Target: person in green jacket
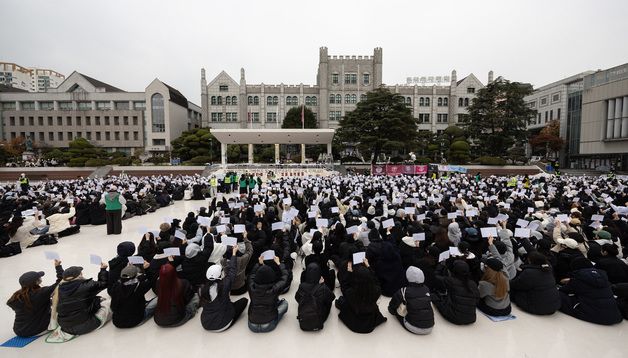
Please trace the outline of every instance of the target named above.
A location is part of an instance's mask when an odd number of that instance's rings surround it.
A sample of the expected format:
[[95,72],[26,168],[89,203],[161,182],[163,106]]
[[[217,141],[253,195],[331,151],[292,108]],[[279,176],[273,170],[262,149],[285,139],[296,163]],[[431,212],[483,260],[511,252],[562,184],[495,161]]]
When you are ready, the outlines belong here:
[[229,193],[231,192],[231,173],[226,173],[226,174],[223,181],[224,185],[224,192],[228,194]]
[[107,231],[107,236],[112,234],[117,235],[121,234],[122,226],[122,208],[126,203],[125,198],[117,192],[117,186],[112,185],[107,193],[103,193],[100,203],[105,204]]
[[240,177],[239,182],[240,194],[247,194],[248,185],[247,180],[247,176],[244,174],[243,173]]
[[249,193],[253,192],[257,183],[257,182],[254,176],[252,174],[249,178],[248,185],[249,183]]
[[231,191],[235,191],[238,185],[238,177],[236,172],[233,172],[232,175],[231,179],[232,187]]

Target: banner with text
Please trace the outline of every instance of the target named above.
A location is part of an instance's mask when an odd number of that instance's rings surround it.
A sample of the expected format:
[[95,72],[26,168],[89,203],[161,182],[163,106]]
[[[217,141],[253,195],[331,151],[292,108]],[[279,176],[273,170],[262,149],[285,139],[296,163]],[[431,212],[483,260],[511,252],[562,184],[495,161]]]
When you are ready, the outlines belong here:
[[428,165],[407,165],[385,164],[376,164],[371,166],[371,171],[372,175],[386,175],[393,176],[405,174],[406,175],[423,175],[427,174],[428,169]]

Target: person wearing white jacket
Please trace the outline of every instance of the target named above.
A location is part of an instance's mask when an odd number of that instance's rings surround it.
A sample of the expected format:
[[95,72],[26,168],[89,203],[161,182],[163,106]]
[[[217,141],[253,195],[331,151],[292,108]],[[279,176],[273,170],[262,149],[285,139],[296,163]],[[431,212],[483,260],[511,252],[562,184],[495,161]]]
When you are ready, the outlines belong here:
[[69,221],[75,214],[75,209],[73,205],[71,205],[69,213],[57,213],[52,215],[47,218],[49,226],[48,234],[58,234],[65,230],[70,228],[72,226]]

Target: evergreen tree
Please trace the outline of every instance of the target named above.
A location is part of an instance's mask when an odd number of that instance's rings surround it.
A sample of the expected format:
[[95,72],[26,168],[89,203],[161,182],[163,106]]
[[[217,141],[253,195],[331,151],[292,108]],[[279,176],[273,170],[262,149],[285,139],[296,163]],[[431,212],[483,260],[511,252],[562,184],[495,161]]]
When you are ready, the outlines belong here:
[[366,100],[359,102],[355,110],[348,112],[344,118],[340,120],[337,136],[344,142],[356,143],[359,151],[366,157],[372,157],[372,163],[375,163],[380,154],[409,149],[413,146],[413,142],[417,137],[417,125],[410,108],[406,105],[403,97],[384,88],[380,88],[368,93]]
[[[293,107],[287,112],[282,124],[282,129],[286,129],[303,128],[301,118],[301,114],[303,106],[299,106],[297,107]],[[313,112],[306,106],[304,109],[304,128],[317,128],[317,122]]]

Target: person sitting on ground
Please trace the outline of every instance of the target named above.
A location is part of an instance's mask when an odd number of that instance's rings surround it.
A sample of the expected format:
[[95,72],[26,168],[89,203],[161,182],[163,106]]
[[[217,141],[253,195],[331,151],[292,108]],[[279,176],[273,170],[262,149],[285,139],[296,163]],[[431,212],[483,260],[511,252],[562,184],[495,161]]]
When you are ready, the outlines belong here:
[[478,289],[480,294],[480,300],[478,304],[478,309],[484,313],[491,316],[506,316],[510,314],[511,310],[509,291],[509,281],[504,272],[503,273],[504,266],[501,261],[495,258],[488,258],[485,263],[484,272],[483,276],[478,285]]
[[284,288],[287,283],[288,273],[284,265],[280,263],[279,257],[275,256],[274,260],[276,264],[280,269],[281,277],[277,278],[275,271],[270,266],[265,264],[262,255],[258,259],[259,264],[254,267],[248,279],[249,291],[251,302],[248,311],[248,324],[249,328],[252,332],[259,333],[269,332],[275,329],[279,322],[288,310],[288,302],[284,299],[279,300],[278,296]]
[[476,320],[476,309],[479,298],[479,293],[477,285],[471,279],[469,266],[464,260],[455,260],[452,265],[451,276],[436,275],[435,279],[439,287],[444,287],[444,292],[432,292],[433,303],[441,315],[449,322],[459,325],[473,324]]
[[554,276],[551,266],[544,255],[537,251],[528,252],[527,259],[528,263],[521,266],[521,271],[515,278],[510,281],[511,296],[511,300],[522,310],[532,314],[543,315],[550,315],[556,312],[560,307],[561,303]]
[[41,287],[42,282],[41,277],[44,277],[44,272],[39,272],[29,271],[20,276],[19,281],[21,288],[12,295],[6,303],[15,313],[15,318],[13,326],[13,330],[16,335],[22,337],[26,337],[35,336],[47,330],[50,321],[51,313],[51,296],[62,278],[63,273],[63,269],[59,260],[55,260],[54,263],[57,275],[57,279],[55,283],[49,286]]
[[[138,326],[150,319],[153,315],[157,305],[157,299],[154,298],[148,302],[145,299],[145,295],[152,287],[151,283],[140,271],[137,267],[128,264],[121,272],[119,278],[108,291],[111,297],[112,323],[118,328],[130,328]],[[148,268],[148,263],[144,262],[144,268]]]
[[226,274],[223,271],[223,267],[219,264],[213,265],[207,269],[206,276],[209,281],[200,290],[201,305],[203,309],[201,316],[201,323],[204,329],[213,332],[222,332],[233,326],[247,306],[248,302],[248,298],[241,298],[233,303],[230,299],[230,295],[231,287],[236,277],[238,261],[236,254],[238,246],[231,247],[232,255],[228,262]]
[[[424,335],[431,333],[434,323],[434,313],[431,304],[431,297],[429,288],[423,284],[425,279],[423,272],[418,267],[410,266],[406,271],[406,277],[408,282],[408,286],[400,289],[393,295],[388,306],[388,311],[397,318],[403,327],[410,332],[415,334]],[[400,307],[405,306],[405,310],[400,311]]]
[[335,304],[340,312],[338,318],[352,331],[358,333],[370,333],[378,326],[388,320],[380,313],[377,301],[381,294],[381,290],[377,278],[370,268],[368,259],[364,259],[363,264],[353,265],[352,261],[347,262],[346,274],[339,275],[339,279],[343,295],[337,299]]
[[321,269],[317,263],[310,263],[306,268],[301,282],[295,295],[295,299],[298,304],[298,318],[301,329],[305,331],[313,331],[323,329],[324,323],[328,318],[335,295],[327,285],[321,273]]
[[154,313],[154,320],[157,325],[163,327],[176,327],[182,325],[195,316],[199,302],[199,298],[188,281],[184,279],[178,279],[175,268],[172,264],[167,263],[160,266],[159,271],[159,279],[157,285],[157,294],[158,298],[157,307]]

